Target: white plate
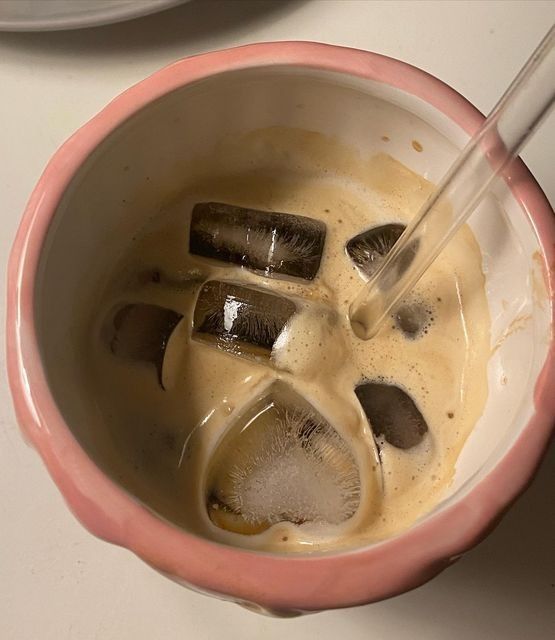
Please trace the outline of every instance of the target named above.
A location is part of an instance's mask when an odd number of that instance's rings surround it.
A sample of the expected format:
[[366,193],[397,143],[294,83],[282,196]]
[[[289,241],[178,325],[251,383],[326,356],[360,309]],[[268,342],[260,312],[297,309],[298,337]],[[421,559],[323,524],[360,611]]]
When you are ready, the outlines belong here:
[[116,22],[138,17],[172,7],[188,0],[0,0],[0,31],[36,31],[73,29],[94,26]]

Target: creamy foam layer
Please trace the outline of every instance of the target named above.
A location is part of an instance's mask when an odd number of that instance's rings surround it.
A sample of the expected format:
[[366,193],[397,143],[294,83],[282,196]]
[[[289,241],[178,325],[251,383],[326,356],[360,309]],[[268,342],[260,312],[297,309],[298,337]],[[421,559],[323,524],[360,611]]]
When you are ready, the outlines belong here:
[[[364,281],[344,250],[348,240],[370,227],[391,222],[407,223],[434,187],[386,154],[366,158],[337,142],[313,132],[273,128],[224,142],[214,153],[199,159],[197,173],[187,177],[184,192],[174,204],[156,215],[131,243],[109,286],[97,300],[87,332],[84,362],[102,419],[95,427],[107,453],[100,462],[125,487],[163,517],[201,535],[230,544],[275,551],[323,550],[359,545],[389,537],[407,528],[439,501],[452,478],[458,453],[484,408],[487,392],[486,366],[489,355],[489,319],[479,248],[469,228],[462,228],[410,296],[428,307],[432,318],[425,334],[410,340],[391,321],[372,341],[363,342],[354,336],[348,320],[348,308]],[[361,475],[361,507],[350,520],[338,525],[279,523],[259,535],[245,536],[224,531],[213,525],[206,512],[205,482],[210,458],[229,425],[278,378],[290,384],[327,419],[351,447]],[[218,201],[259,209],[296,213],[324,221],[328,229],[320,271],[313,282],[265,277],[244,269],[188,255],[188,230],[192,206],[199,201]],[[289,324],[277,343],[271,365],[234,356],[190,339],[193,309],[200,285],[211,278],[265,287],[270,291],[299,298],[309,303]],[[162,390],[151,367],[116,359],[102,341],[103,329],[114,308],[129,302],[147,302],[167,307],[184,315],[167,346]],[[353,388],[364,379],[383,380],[406,389],[429,424],[429,432],[419,446],[405,451],[382,442],[380,455]],[[336,312],[334,323],[325,321],[328,311]]]

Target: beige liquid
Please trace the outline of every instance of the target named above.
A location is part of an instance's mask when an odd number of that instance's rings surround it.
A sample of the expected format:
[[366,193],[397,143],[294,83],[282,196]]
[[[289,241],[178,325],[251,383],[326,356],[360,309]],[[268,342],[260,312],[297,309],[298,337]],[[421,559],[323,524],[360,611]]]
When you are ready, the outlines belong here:
[[[453,477],[457,455],[484,408],[487,392],[486,368],[489,355],[489,319],[479,248],[469,228],[463,227],[417,286],[414,295],[433,309],[433,321],[424,335],[411,341],[389,323],[370,341],[362,342],[353,335],[348,319],[348,308],[364,281],[344,251],[348,240],[367,228],[390,222],[408,222],[431,191],[431,184],[385,154],[367,158],[319,134],[273,127],[223,144],[216,154],[198,162],[212,168],[212,178],[190,176],[183,194],[173,205],[157,215],[131,243],[109,286],[95,305],[87,338],[87,371],[102,417],[98,438],[107,438],[116,455],[99,462],[125,487],[164,518],[198,534],[223,542],[255,549],[290,552],[321,550],[357,546],[392,536],[410,526],[438,503]],[[338,525],[279,523],[259,535],[243,536],[218,529],[206,514],[205,482],[210,457],[230,424],[277,378],[289,383],[328,420],[352,448],[361,476],[361,507],[350,520]],[[267,210],[291,212],[319,219],[327,224],[326,244],[319,274],[313,282],[263,277],[250,271],[188,255],[188,224],[193,203],[210,200]],[[316,311],[301,314],[290,324],[284,345],[273,355],[274,365],[242,359],[190,339],[193,308],[200,284],[208,279],[228,279],[313,301]],[[118,303],[138,301],[159,304],[185,315],[168,343],[163,373],[166,390],[159,388],[154,367],[116,359],[102,341],[102,327]],[[384,443],[380,463],[369,425],[353,391],[362,378],[383,378],[408,390],[427,422],[430,432],[418,447],[403,451]],[[333,306],[341,319],[332,332],[319,318],[319,303]],[[153,268],[164,274],[161,283],[147,281]]]

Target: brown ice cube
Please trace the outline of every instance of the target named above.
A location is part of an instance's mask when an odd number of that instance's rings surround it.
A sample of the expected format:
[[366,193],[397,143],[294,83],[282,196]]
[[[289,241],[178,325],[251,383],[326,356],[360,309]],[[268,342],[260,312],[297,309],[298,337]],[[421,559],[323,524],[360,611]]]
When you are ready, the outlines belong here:
[[139,303],[137,304],[128,304],[117,311],[113,318],[112,327],[112,335],[110,341],[110,348],[113,354],[119,357],[135,361],[140,361],[153,364],[156,368],[159,383],[164,388],[162,381],[162,368],[164,356],[169,339],[176,326],[182,318],[182,315],[172,310],[155,305]]
[[390,223],[367,230],[350,239],[347,244],[346,249],[348,254],[353,261],[365,274],[370,275],[375,272],[381,262],[397,241],[405,229],[404,225],[396,223]]
[[403,390],[396,386],[378,382],[364,382],[356,387],[355,393],[366,415],[373,432],[377,437],[383,436],[387,442],[398,448],[408,449],[417,445],[421,442],[428,430],[427,423],[412,398]]
[[212,259],[242,266],[252,270],[263,272],[266,276],[284,275],[313,280],[319,269],[325,240],[326,228],[323,222],[308,217],[284,213],[268,212],[215,202],[197,203],[193,209],[190,229],[189,246],[190,253]]
[[208,343],[237,355],[270,357],[274,343],[291,317],[296,311],[296,304],[285,297],[254,287],[213,280],[205,283],[199,292],[194,312],[193,331],[193,339]]
[[[365,231],[350,239],[346,246],[346,252],[357,267],[366,276],[371,277],[378,269],[387,255],[405,230],[405,225],[398,223],[388,223]],[[397,277],[401,275],[410,265],[419,246],[418,240],[411,243],[405,250]]]
[[402,304],[394,314],[394,319],[397,326],[407,338],[414,339],[422,335],[428,328],[432,320],[432,312],[423,303],[414,303]]

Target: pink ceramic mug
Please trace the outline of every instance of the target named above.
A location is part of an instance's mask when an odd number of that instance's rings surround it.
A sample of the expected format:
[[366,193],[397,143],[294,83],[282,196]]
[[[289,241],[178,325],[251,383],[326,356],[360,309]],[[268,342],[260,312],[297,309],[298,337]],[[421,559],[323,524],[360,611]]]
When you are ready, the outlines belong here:
[[[367,603],[392,596],[424,583],[480,540],[529,482],[549,439],[555,413],[555,349],[552,335],[555,294],[555,223],[551,207],[523,163],[515,163],[508,185],[497,184],[495,197],[484,203],[488,215],[474,216],[470,223],[483,252],[492,326],[492,354],[489,367],[489,394],[485,411],[458,460],[455,479],[443,501],[416,525],[392,539],[347,552],[289,556],[243,551],[198,538],[162,520],[108,478],[97,465],[101,446],[87,428],[94,405],[80,376],[78,346],[72,343],[78,303],[111,268],[130,237],[166,197],[179,191],[182,172],[194,156],[226,134],[278,124],[317,130],[368,152],[383,150],[382,131],[396,132],[387,143],[387,152],[435,182],[484,117],[460,95],[428,74],[402,62],[371,53],[319,44],[290,42],[253,45],[185,59],[163,69],[119,96],[64,144],[49,163],[29,201],[10,257],[7,332],[9,377],[18,419],[25,435],[41,455],[73,512],[93,534],[128,548],[152,566],[185,585],[265,611],[284,615]],[[427,152],[415,153],[409,143],[416,137]]]

